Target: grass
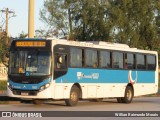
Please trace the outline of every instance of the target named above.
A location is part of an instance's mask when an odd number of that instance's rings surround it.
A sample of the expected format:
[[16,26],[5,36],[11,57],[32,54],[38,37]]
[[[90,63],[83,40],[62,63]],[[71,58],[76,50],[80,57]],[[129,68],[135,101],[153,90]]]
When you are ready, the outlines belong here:
[[10,102],[6,101],[0,101],[0,104],[8,104]]
[[0,81],[0,92],[2,90],[6,90],[7,88],[7,81]]

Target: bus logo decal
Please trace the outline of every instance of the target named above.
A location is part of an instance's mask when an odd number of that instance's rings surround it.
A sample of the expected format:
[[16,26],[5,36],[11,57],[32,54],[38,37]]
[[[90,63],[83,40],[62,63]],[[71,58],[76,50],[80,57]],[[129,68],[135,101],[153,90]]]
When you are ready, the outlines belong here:
[[30,72],[28,71],[26,71],[26,76],[30,76]]
[[132,71],[130,70],[128,74],[128,78],[130,83],[133,84],[135,84],[137,82],[138,76],[137,71],[135,72],[136,76],[134,80],[132,77]]
[[85,75],[85,74],[81,72],[77,72],[77,77],[79,80],[83,78],[88,79],[99,79],[99,73],[93,73],[89,75]]

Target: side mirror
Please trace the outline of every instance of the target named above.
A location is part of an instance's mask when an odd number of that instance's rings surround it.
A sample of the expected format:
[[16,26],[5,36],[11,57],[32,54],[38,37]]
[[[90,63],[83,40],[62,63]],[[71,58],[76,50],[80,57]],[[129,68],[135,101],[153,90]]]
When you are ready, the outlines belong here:
[[60,56],[58,58],[58,63],[62,64],[63,62],[63,58],[64,57]]

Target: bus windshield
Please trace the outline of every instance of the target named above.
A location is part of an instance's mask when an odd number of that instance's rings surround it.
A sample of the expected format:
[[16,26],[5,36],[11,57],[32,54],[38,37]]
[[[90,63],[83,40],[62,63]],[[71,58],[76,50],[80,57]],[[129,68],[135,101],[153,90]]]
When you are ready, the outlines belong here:
[[25,74],[27,76],[33,76],[44,75],[48,75],[50,74],[51,58],[51,53],[47,51],[40,51],[34,50],[36,51],[32,50],[34,51],[11,51],[10,53],[10,57],[9,74],[12,75]]

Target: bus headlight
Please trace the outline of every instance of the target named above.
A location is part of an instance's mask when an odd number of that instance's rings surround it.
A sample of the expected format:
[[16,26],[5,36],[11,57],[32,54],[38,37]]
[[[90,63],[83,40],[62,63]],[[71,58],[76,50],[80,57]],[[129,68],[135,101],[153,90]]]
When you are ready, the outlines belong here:
[[51,85],[49,83],[45,85],[45,88],[47,88]]
[[7,85],[10,90],[12,90],[12,87],[8,81],[7,84]]
[[49,87],[50,85],[50,83],[46,84],[40,87],[40,91],[41,91]]
[[7,86],[10,86],[9,82],[7,82]]

